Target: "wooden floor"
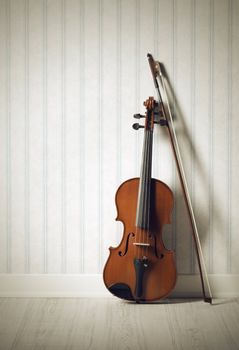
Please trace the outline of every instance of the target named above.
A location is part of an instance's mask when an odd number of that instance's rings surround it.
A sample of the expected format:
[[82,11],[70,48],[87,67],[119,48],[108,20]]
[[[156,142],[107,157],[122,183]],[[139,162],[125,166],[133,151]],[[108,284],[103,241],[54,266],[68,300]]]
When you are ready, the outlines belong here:
[[202,301],[168,300],[163,303],[141,305],[124,302],[114,298],[96,299],[88,298],[75,299],[43,298],[39,299],[7,298],[0,298],[0,350],[16,349],[27,350],[42,349],[75,349],[79,350],[92,349],[125,349],[129,350],[137,349],[148,350],[160,349],[164,350],[171,349],[186,349],[230,350],[239,349],[239,299],[215,300],[213,306]]

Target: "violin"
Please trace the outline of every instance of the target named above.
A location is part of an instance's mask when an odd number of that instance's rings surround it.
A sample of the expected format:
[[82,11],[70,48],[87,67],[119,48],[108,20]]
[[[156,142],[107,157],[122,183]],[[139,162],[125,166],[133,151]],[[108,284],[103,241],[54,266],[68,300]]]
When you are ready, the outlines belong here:
[[117,247],[109,247],[110,253],[104,268],[103,277],[105,285],[112,294],[122,299],[129,300],[133,300],[137,302],[158,300],[167,296],[172,290],[176,283],[177,275],[174,251],[166,249],[163,242],[162,235],[164,225],[170,223],[171,215],[173,207],[174,197],[172,191],[166,184],[161,181],[151,177],[152,164],[153,136],[154,124],[162,124],[165,120],[159,119],[160,113],[160,104],[155,101],[153,97],[144,102],[146,109],[145,115],[135,115],[136,118],[145,118],[145,123],[143,127],[137,123],[133,124],[134,129],[144,128],[144,136],[140,178],[132,178],[122,183],[119,187],[116,193],[115,199],[117,211],[117,220],[122,222],[124,228],[122,240]]

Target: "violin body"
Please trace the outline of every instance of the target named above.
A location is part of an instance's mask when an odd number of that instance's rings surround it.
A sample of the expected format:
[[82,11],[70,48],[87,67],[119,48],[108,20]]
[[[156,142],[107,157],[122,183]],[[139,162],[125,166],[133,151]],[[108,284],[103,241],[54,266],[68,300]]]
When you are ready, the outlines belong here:
[[120,298],[128,300],[145,301],[151,301],[160,299],[167,296],[175,286],[177,275],[175,263],[174,252],[165,248],[162,239],[163,226],[169,223],[173,206],[173,194],[169,187],[161,181],[154,179],[150,179],[150,214],[149,220],[150,224],[147,228],[141,228],[136,226],[136,216],[140,178],[134,178],[123,182],[118,189],[115,198],[117,210],[117,220],[122,221],[124,228],[123,236],[119,245],[116,248],[110,247],[110,254],[105,266],[103,276],[105,285],[111,293]]

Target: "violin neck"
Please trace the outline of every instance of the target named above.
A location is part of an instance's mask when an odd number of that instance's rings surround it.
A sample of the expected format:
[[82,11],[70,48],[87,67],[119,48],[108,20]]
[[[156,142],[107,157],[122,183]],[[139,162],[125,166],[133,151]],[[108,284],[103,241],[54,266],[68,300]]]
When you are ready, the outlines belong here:
[[149,229],[150,223],[150,204],[151,182],[152,158],[153,133],[152,130],[145,129],[144,134],[144,141],[142,157],[141,172],[139,185],[138,196],[137,208],[136,217],[136,226],[145,229]]

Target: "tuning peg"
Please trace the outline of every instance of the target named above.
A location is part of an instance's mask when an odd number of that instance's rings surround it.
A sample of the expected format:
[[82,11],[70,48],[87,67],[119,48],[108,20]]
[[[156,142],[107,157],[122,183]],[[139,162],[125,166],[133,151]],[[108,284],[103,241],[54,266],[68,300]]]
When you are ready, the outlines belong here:
[[142,115],[138,113],[136,114],[134,114],[133,117],[137,119],[144,118],[145,118],[145,115]]
[[144,126],[143,126],[138,123],[135,123],[132,125],[133,129],[138,130],[140,128],[144,128]]

